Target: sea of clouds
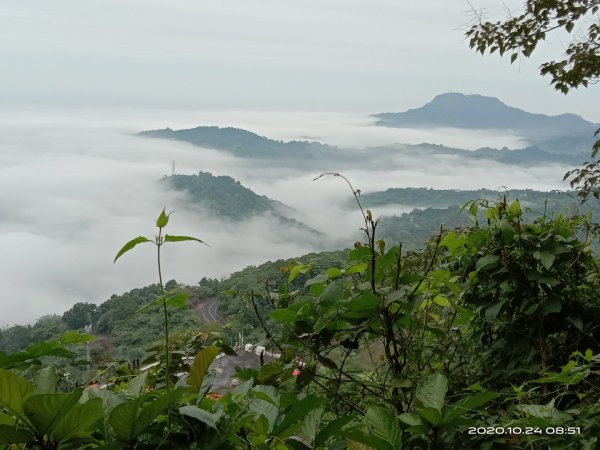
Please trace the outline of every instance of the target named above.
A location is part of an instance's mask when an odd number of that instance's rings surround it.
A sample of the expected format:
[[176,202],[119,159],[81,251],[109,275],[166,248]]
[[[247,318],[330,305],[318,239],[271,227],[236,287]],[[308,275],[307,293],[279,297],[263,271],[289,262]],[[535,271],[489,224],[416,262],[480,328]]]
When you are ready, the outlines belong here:
[[[114,255],[126,241],[139,235],[154,237],[154,221],[164,206],[173,213],[168,233],[198,236],[210,246],[190,242],[164,248],[164,277],[193,285],[203,277],[221,278],[248,265],[352,244],[361,224],[360,212],[351,206],[351,191],[340,178],[326,177],[313,181],[321,172],[340,170],[363,193],[395,187],[428,187],[448,189],[508,188],[565,189],[562,179],[566,166],[515,167],[487,161],[465,159],[455,156],[393,156],[380,163],[374,158],[368,163],[350,166],[343,161],[328,161],[326,167],[309,169],[233,157],[225,152],[195,147],[185,143],[136,137],[137,131],[168,127],[176,129],[205,125],[241,127],[277,140],[307,139],[347,148],[359,149],[393,143],[435,143],[469,149],[487,146],[516,148],[522,146],[519,136],[451,130],[404,130],[374,127],[369,116],[331,113],[231,111],[224,112],[149,110],[45,110],[28,111],[0,110],[0,278],[3,285],[1,326],[31,322],[45,314],[64,312],[78,301],[102,302],[112,295],[156,282],[155,252],[150,244],[142,245],[113,264]],[[226,222],[187,202],[183,193],[165,190],[159,180],[170,173],[173,159],[178,173],[186,175],[208,170],[216,175],[230,175],[257,193],[276,199],[292,207],[296,218],[326,235],[320,243],[292,234],[273,217],[254,217],[240,223]],[[387,207],[373,213],[390,214],[404,210]]]

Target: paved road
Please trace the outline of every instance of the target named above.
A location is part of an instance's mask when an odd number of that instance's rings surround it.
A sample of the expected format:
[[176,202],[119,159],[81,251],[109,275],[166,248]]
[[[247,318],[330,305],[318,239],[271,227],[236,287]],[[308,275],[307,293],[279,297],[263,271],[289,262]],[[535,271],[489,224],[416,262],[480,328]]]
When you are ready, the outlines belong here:
[[217,299],[211,298],[206,301],[197,305],[196,309],[200,318],[204,322],[220,322],[221,320],[218,310],[218,306]]

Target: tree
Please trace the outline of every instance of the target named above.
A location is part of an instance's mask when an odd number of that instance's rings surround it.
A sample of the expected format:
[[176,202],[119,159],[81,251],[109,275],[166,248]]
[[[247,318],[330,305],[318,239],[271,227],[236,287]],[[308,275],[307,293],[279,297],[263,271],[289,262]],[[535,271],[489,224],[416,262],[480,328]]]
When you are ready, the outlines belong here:
[[97,313],[97,306],[92,303],[88,303],[78,302],[69,310],[63,314],[62,319],[71,329],[78,329],[83,328],[87,325],[95,321]]
[[[545,62],[540,67],[541,76],[550,76],[551,82],[555,89],[565,94],[578,87],[586,87],[600,80],[600,22],[596,15],[600,7],[600,0],[526,0],[523,13],[505,20],[493,22],[483,20],[479,15],[477,21],[465,34],[469,39],[469,46],[482,54],[498,52],[502,56],[510,53],[511,64],[521,55],[525,57],[531,56],[540,41],[545,41],[549,33],[556,33],[563,30],[571,34],[577,25],[582,29],[567,47],[562,58]],[[578,187],[580,197],[585,201],[591,194],[600,199],[600,160],[594,160],[600,148],[600,140],[594,144],[592,151],[592,160],[587,162],[580,168],[567,172],[564,179],[570,178],[571,187]],[[600,128],[595,134],[600,134]]]

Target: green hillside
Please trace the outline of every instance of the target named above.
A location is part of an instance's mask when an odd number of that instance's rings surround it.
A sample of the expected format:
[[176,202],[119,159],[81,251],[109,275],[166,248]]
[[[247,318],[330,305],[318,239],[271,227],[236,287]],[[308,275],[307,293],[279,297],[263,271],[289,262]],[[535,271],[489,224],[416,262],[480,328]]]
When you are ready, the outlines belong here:
[[223,128],[214,126],[201,126],[191,129],[173,130],[169,128],[139,132],[137,136],[182,141],[198,146],[226,151],[240,157],[247,158],[278,158],[297,159],[320,156],[331,148],[318,142],[300,141],[291,141],[287,142],[270,139],[242,129],[227,127]]
[[313,238],[317,238],[322,235],[320,232],[288,216],[293,210],[281,202],[257,194],[229,176],[216,176],[208,172],[200,172],[195,175],[175,175],[163,178],[162,182],[169,189],[185,192],[187,205],[192,209],[196,206],[200,206],[206,209],[217,218],[239,221],[266,214],[272,215],[283,225],[297,229]]

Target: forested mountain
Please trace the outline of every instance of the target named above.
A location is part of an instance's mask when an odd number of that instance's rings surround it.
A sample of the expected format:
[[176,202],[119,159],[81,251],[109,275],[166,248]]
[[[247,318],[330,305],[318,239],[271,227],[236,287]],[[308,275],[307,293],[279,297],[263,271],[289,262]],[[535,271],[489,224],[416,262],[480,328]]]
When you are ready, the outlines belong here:
[[[377,120],[377,125],[390,127],[411,128],[427,128],[444,127],[468,129],[486,129],[509,130],[515,133],[534,140],[542,139],[546,141],[557,138],[572,137],[587,138],[590,142],[587,148],[591,147],[593,133],[598,126],[574,114],[563,114],[555,116],[550,116],[543,114],[533,114],[507,105],[496,98],[479,95],[466,95],[459,93],[448,93],[436,96],[433,100],[422,107],[401,112],[388,112],[373,115]],[[569,148],[563,147],[561,152],[569,152]]]
[[[501,200],[505,195],[508,199],[519,200],[522,206],[524,217],[533,220],[545,214],[571,214],[591,212],[594,218],[600,217],[600,206],[596,201],[581,206],[576,199],[576,192],[543,192],[531,190],[494,191],[489,189],[471,190],[440,190],[424,188],[392,188],[388,190],[361,195],[361,201],[366,208],[371,208],[374,215],[378,217],[378,207],[386,207],[387,213],[380,218],[378,233],[384,239],[394,243],[402,243],[405,248],[411,249],[422,248],[430,237],[439,232],[440,224],[444,224],[444,229],[448,230],[459,227],[471,226],[472,222],[468,217],[467,213],[460,210],[465,203],[477,199],[486,200],[490,203]],[[413,211],[389,215],[389,210],[391,206],[406,207],[413,207]],[[350,202],[349,207],[354,206]]]
[[[366,164],[389,164],[379,159],[373,159],[373,152],[377,152],[377,158],[396,155],[450,155],[479,160],[491,160],[506,164],[519,165],[559,163],[573,165],[581,164],[588,159],[591,146],[593,142],[593,125],[581,119],[582,123],[589,124],[591,128],[581,125],[577,129],[586,128],[586,132],[563,135],[553,138],[551,132],[538,139],[528,138],[529,146],[518,149],[484,147],[476,150],[468,150],[437,144],[424,143],[415,145],[396,143],[364,149],[344,149],[315,142],[299,141],[282,142],[259,136],[249,131],[234,128],[202,127],[186,130],[172,130],[168,128],[161,130],[143,131],[137,136],[184,141],[199,146],[225,151],[243,158],[268,159],[277,164],[290,164],[315,167],[335,167],[339,169]],[[379,119],[378,125],[393,126]]]
[[[375,147],[368,150],[377,153],[378,157],[403,154],[408,155],[431,156],[445,155],[477,160],[489,160],[505,164],[526,166],[532,164],[557,164],[578,165],[589,159],[589,146],[585,147],[587,140],[582,138],[586,142],[573,143],[583,148],[580,153],[555,153],[543,149],[537,145],[515,150],[506,148],[498,149],[487,147],[474,150],[468,150],[450,147],[443,145],[426,143],[414,145],[398,144]],[[548,141],[547,144],[552,148],[561,148],[565,142],[571,142],[572,138],[565,138],[560,140],[563,144],[557,143],[555,147],[555,141]]]
[[189,202],[202,205],[212,212],[221,217],[238,221],[255,215],[263,214],[267,212],[281,214],[291,209],[279,201],[273,200],[263,195],[259,195],[247,188],[231,177],[223,175],[216,176],[209,172],[200,172],[196,175],[176,175],[165,177],[162,181],[171,189],[186,192],[186,197]]
[[[91,347],[91,362],[93,366],[120,359],[129,362],[148,356],[148,351],[160,338],[162,330],[160,304],[145,309],[144,306],[156,300],[160,294],[159,286],[155,284],[112,296],[99,304],[80,301],[61,315],[48,315],[41,317],[32,325],[16,325],[0,330],[0,352],[12,353],[17,352],[36,342],[56,339],[69,330],[83,330],[87,325],[91,325],[91,333],[97,338]],[[267,286],[272,289],[288,277],[290,267],[296,264],[304,264],[311,267],[306,274],[319,272],[333,266],[342,267],[349,251],[339,251],[312,253],[285,260],[269,261],[256,266],[248,266],[220,280],[203,278],[196,286],[179,285],[175,280],[168,281],[165,286],[168,291],[186,293],[191,297],[183,309],[171,309],[170,316],[174,331],[210,329],[210,325],[202,325],[194,308],[198,301],[210,298],[217,298],[222,312],[234,326],[235,331],[241,326],[245,330],[248,342],[264,341],[263,333],[247,305],[233,300],[225,292],[231,290],[242,292],[253,290],[262,294]],[[238,333],[225,333],[232,346]],[[301,276],[296,283],[297,287],[306,278]],[[80,354],[81,359],[85,358],[85,354]]]
[[200,172],[195,175],[172,175],[161,180],[170,189],[186,192],[186,200],[191,207],[198,205],[206,209],[218,218],[240,221],[264,214],[271,215],[283,225],[294,228],[315,237],[321,236],[320,232],[288,216],[294,210],[280,202],[269,198],[263,195],[258,195],[231,177],[227,176],[216,176],[208,172]]
[[139,132],[137,136],[183,141],[197,146],[226,151],[242,158],[275,158],[298,159],[320,156],[332,148],[317,142],[301,141],[294,141],[284,142],[267,138],[246,130],[229,127],[222,128],[215,126],[201,126],[191,129],[173,130],[169,128]]

